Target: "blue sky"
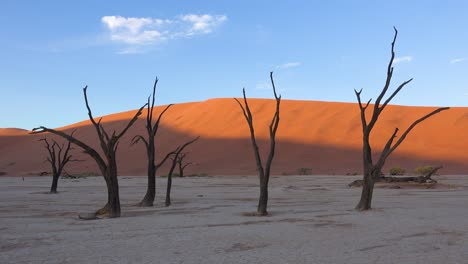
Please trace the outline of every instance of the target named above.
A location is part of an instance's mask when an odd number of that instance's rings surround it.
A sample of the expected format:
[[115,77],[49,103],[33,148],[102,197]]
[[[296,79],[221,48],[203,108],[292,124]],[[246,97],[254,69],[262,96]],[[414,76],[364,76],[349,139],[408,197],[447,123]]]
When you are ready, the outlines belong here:
[[17,127],[29,129],[39,125],[58,127],[87,119],[81,90],[87,83],[91,106],[96,116],[135,109],[143,104],[150,92],[155,75],[160,79],[156,104],[176,103],[205,100],[211,98],[241,96],[242,87],[246,87],[249,97],[272,97],[268,84],[270,71],[274,71],[277,85],[284,99],[296,99],[355,102],[354,89],[363,88],[363,98],[375,98],[384,83],[394,25],[399,31],[396,47],[396,55],[400,62],[395,64],[394,85],[409,78],[415,78],[394,100],[393,104],[443,106],[467,106],[468,95],[468,1],[462,1],[256,1],[252,0],[224,1],[219,0],[177,1],[46,1],[3,0],[0,4],[0,89],[2,98],[0,106],[0,127]]

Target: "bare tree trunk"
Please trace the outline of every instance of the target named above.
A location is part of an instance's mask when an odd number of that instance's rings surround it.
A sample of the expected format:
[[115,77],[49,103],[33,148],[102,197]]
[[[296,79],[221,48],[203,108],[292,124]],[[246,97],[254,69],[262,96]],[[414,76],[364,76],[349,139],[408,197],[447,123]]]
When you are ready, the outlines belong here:
[[366,172],[363,179],[363,183],[360,201],[356,207],[356,210],[362,211],[371,209],[372,198],[374,186],[375,184],[375,179],[372,173],[373,172]]
[[141,202],[137,205],[145,207],[149,207],[153,206],[156,194],[156,167],[154,163],[155,159],[155,154],[154,137],[149,137],[148,144],[147,152],[148,156],[147,180],[147,190],[145,195]]
[[177,159],[174,159],[172,164],[169,172],[167,178],[167,184],[165,202],[165,206],[167,207],[171,205],[171,197],[172,179],[173,171],[174,171],[176,164],[176,162],[173,162]]
[[119,188],[117,175],[109,175],[107,180],[106,181],[108,192],[108,212],[104,212],[104,214],[108,214],[108,216],[112,218],[115,217],[120,217],[121,213],[120,201],[119,192]]
[[267,210],[268,198],[268,185],[264,182],[261,181],[260,186],[260,193],[258,205],[257,210],[257,214],[261,216],[269,215],[268,214]]
[[180,178],[184,177],[184,170],[182,166],[182,162],[178,162],[179,172],[179,177],[182,177]]
[[57,193],[57,189],[59,177],[61,175],[55,174],[53,174],[53,179],[50,191],[50,193]]

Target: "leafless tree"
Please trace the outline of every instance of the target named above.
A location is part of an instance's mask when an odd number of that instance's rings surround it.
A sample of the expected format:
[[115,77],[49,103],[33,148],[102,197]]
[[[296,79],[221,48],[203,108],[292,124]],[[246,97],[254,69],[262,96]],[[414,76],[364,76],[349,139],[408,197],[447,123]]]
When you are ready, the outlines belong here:
[[173,154],[171,167],[168,174],[167,179],[167,183],[166,194],[165,203],[166,207],[171,205],[171,196],[172,180],[172,176],[175,168],[178,162],[178,159],[181,154],[181,153],[185,148],[199,139],[199,136],[194,139],[190,141],[187,142],[181,146],[180,146],[173,152],[171,153]]
[[108,193],[108,200],[105,206],[97,211],[95,215],[105,215],[111,217],[119,217],[121,213],[117,172],[118,167],[116,160],[116,156],[119,140],[138,119],[146,105],[146,104],[141,107],[120,133],[116,133],[116,131],[109,135],[101,124],[102,118],[96,122],[93,116],[88,102],[87,93],[87,85],[83,90],[84,96],[89,118],[97,133],[102,151],[104,155],[99,154],[97,151],[72,135],[66,134],[65,132],[56,130],[42,126],[33,129],[33,134],[48,132],[54,134],[63,138],[83,149],[85,153],[92,157],[96,162],[105,180]]
[[184,177],[184,172],[186,168],[192,164],[193,164],[192,162],[188,162],[184,163],[185,158],[186,158],[188,153],[187,152],[185,153],[180,153],[180,154],[176,160],[179,171],[179,177]]
[[139,142],[143,142],[146,148],[147,156],[148,160],[147,173],[147,190],[145,195],[141,202],[137,205],[147,207],[153,206],[154,201],[156,193],[156,173],[158,169],[162,166],[172,153],[167,153],[165,157],[157,164],[155,164],[156,155],[155,138],[159,127],[160,121],[165,112],[173,105],[169,104],[159,115],[156,121],[153,124],[153,114],[155,102],[155,97],[157,86],[158,80],[156,77],[153,88],[152,96],[148,97],[147,109],[146,124],[146,128],[148,136],[147,139],[141,135],[137,135],[132,139],[132,144],[135,144]]
[[361,101],[361,95],[362,89],[355,92],[360,110],[360,114],[363,134],[363,186],[360,200],[356,207],[357,210],[367,210],[371,209],[371,204],[375,180],[381,176],[381,172],[386,160],[390,155],[405,139],[410,132],[414,127],[428,118],[442,111],[450,109],[447,107],[441,107],[414,121],[395,142],[393,141],[397,138],[398,128],[396,128],[388,140],[383,149],[377,162],[373,161],[370,141],[371,133],[380,115],[392,99],[400,92],[403,87],[412,81],[412,78],[400,84],[394,92],[382,103],[382,101],[390,86],[393,73],[393,64],[395,56],[394,47],[398,32],[396,28],[394,28],[395,34],[391,46],[391,57],[387,69],[387,76],[385,84],[382,90],[376,100],[374,105],[372,107],[372,112],[370,120],[368,122],[366,115],[366,110],[370,105],[372,98],[365,105]]
[[67,163],[71,161],[72,156],[69,152],[71,149],[71,144],[69,140],[66,146],[64,144],[60,145],[54,140],[53,141],[52,146],[47,139],[48,138],[44,138],[39,140],[44,142],[46,150],[47,148],[48,156],[46,160],[51,165],[53,178],[52,180],[52,184],[50,189],[50,193],[57,193],[58,181],[64,168]]
[[262,216],[268,215],[267,209],[268,197],[268,186],[270,175],[270,170],[274,156],[276,143],[275,139],[280,119],[280,108],[281,96],[277,96],[275,85],[273,78],[273,72],[270,72],[270,78],[274,95],[276,102],[276,108],[275,113],[269,126],[270,142],[270,148],[265,167],[263,166],[258,147],[254,129],[253,118],[246,96],[245,87],[243,90],[243,94],[244,106],[239,100],[234,98],[239,105],[248,124],[251,137],[251,140],[259,176],[260,186],[260,195],[257,210],[257,215]]

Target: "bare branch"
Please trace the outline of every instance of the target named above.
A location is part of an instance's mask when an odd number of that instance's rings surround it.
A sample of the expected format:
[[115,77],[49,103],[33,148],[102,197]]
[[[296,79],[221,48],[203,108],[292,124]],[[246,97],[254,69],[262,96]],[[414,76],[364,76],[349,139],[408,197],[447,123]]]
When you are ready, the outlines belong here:
[[197,141],[200,137],[201,136],[197,136],[197,137],[187,142],[181,146],[180,147],[176,152],[177,157],[184,149],[185,148],[191,144]]
[[120,139],[127,131],[137,120],[140,115],[142,114],[142,110],[147,106],[146,102],[142,107],[140,107],[138,111],[137,111],[133,117],[129,122],[126,127],[122,130],[120,134],[116,135],[118,136],[113,136],[113,138],[115,137],[116,140]]
[[[238,104],[243,112],[243,114],[248,123],[250,124],[250,119],[248,114],[247,113],[246,109],[237,98],[233,98]],[[245,88],[243,88],[243,89],[244,101],[246,97],[245,94]],[[248,108],[248,105],[247,106]]]
[[90,120],[95,128],[100,139],[102,139],[102,135],[101,130],[100,123],[102,119],[102,117],[97,123],[95,120],[92,114],[91,108],[90,108],[87,95],[87,90],[88,86],[86,85],[83,89],[83,91],[85,102],[86,107],[88,111],[88,115]]
[[150,98],[148,98],[148,116],[147,114],[148,125],[151,126],[151,123],[153,119],[153,113],[155,102],[155,96],[157,87],[158,79],[156,76],[155,81],[153,87],[152,100],[150,105],[150,101],[149,103]]
[[168,105],[167,105],[165,109],[160,113],[156,122],[153,127],[153,135],[156,135],[157,131],[159,127],[160,121],[165,112],[172,106],[175,104],[170,104]]
[[193,164],[193,162],[190,162],[186,163],[186,164],[182,166],[182,170],[183,170],[188,166],[192,164]]
[[391,57],[387,67],[387,76],[385,84],[375,103],[374,110],[374,114],[379,109],[381,100],[382,100],[386,93],[391,83],[392,76],[393,72],[393,63],[395,56],[394,48],[396,40],[398,33],[397,29],[394,26],[394,36],[393,40],[391,44]]
[[103,168],[107,167],[106,164],[98,152],[97,152],[86,144],[72,136],[65,133],[64,132],[52,129],[43,126],[39,126],[41,127],[34,128],[31,133],[32,134],[38,134],[48,132],[56,135],[66,139],[67,140],[83,149],[85,152],[94,158],[100,167],[103,166]]
[[273,71],[271,71],[270,74],[270,78],[271,82],[274,95],[275,99],[279,100],[277,99],[279,99],[278,95],[277,97],[276,88],[273,77]]
[[164,158],[156,165],[156,168],[159,168],[166,162],[169,157],[176,154],[180,147],[177,147],[175,150],[168,152]]
[[383,149],[378,162],[377,165],[377,167],[383,167],[385,161],[390,154],[390,150],[394,140],[399,130],[398,128],[395,128],[394,132],[388,140]]
[[380,108],[380,112],[383,111],[383,110],[394,97],[398,94],[401,89],[413,80],[412,78],[408,80],[399,85],[399,86],[392,94],[384,103]]
[[424,116],[412,123],[402,135],[399,139],[395,144],[396,145],[392,146],[388,154],[389,155],[399,146],[410,132],[414,127],[428,118],[442,111],[448,110],[451,108],[449,107],[442,107],[435,110]]
[[142,136],[141,135],[137,135],[132,139],[132,143],[130,144],[134,145],[138,143],[140,141],[142,141],[145,145],[147,149],[148,147],[148,143],[146,139]]
[[280,111],[281,95],[277,97],[276,90],[276,89],[273,78],[273,72],[270,72],[270,77],[274,94],[276,103],[276,107],[274,116],[273,117],[269,127],[270,137],[270,149],[268,157],[265,166],[265,174],[267,177],[266,181],[268,182],[269,178],[271,165],[275,154],[276,142],[275,137],[276,139],[276,133],[279,125],[280,119]]

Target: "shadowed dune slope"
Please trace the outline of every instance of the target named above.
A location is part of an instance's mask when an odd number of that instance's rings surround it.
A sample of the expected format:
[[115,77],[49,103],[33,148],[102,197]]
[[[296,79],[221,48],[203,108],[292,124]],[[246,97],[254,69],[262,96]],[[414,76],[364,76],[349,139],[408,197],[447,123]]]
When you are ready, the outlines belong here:
[[[281,119],[277,137],[277,152],[272,168],[273,174],[296,174],[298,168],[310,168],[313,174],[341,174],[362,172],[361,151],[361,126],[358,106],[353,103],[283,100],[281,110]],[[247,124],[236,102],[232,99],[212,99],[206,101],[174,105],[163,117],[157,139],[158,158],[188,140],[199,135],[201,139],[190,147],[187,159],[195,164],[187,168],[186,174],[232,175],[241,174],[254,175],[256,171]],[[394,153],[387,162],[386,170],[393,166],[401,166],[412,172],[417,166],[428,165],[444,165],[443,174],[468,174],[468,108],[452,108],[433,117],[416,127],[401,146]],[[12,175],[36,175],[42,171],[50,171],[45,161],[46,151],[39,139],[45,136],[55,138],[47,134],[29,135],[23,131],[14,129],[0,129],[0,171]],[[395,128],[400,127],[400,134],[416,119],[435,109],[434,107],[392,106],[387,107],[374,129],[372,140],[374,154],[377,154]],[[118,155],[120,175],[146,175],[146,155],[142,145],[131,146],[130,141],[137,133],[146,136],[145,123],[146,111],[120,142]],[[250,99],[256,132],[261,150],[265,158],[268,150],[268,126],[274,111],[274,100],[266,99]],[[95,131],[88,120],[59,129],[69,132],[76,129],[75,136],[85,142],[98,147]],[[74,157],[83,161],[70,163],[66,170],[70,173],[98,173],[95,163],[76,147],[73,152]],[[103,117],[103,125],[109,131],[122,129],[136,111],[128,111]],[[47,126],[47,120],[38,116],[38,122]],[[166,174],[168,168],[167,164],[157,174]],[[164,106],[160,106],[155,109],[156,117]],[[87,117],[83,111],[83,118]]]

